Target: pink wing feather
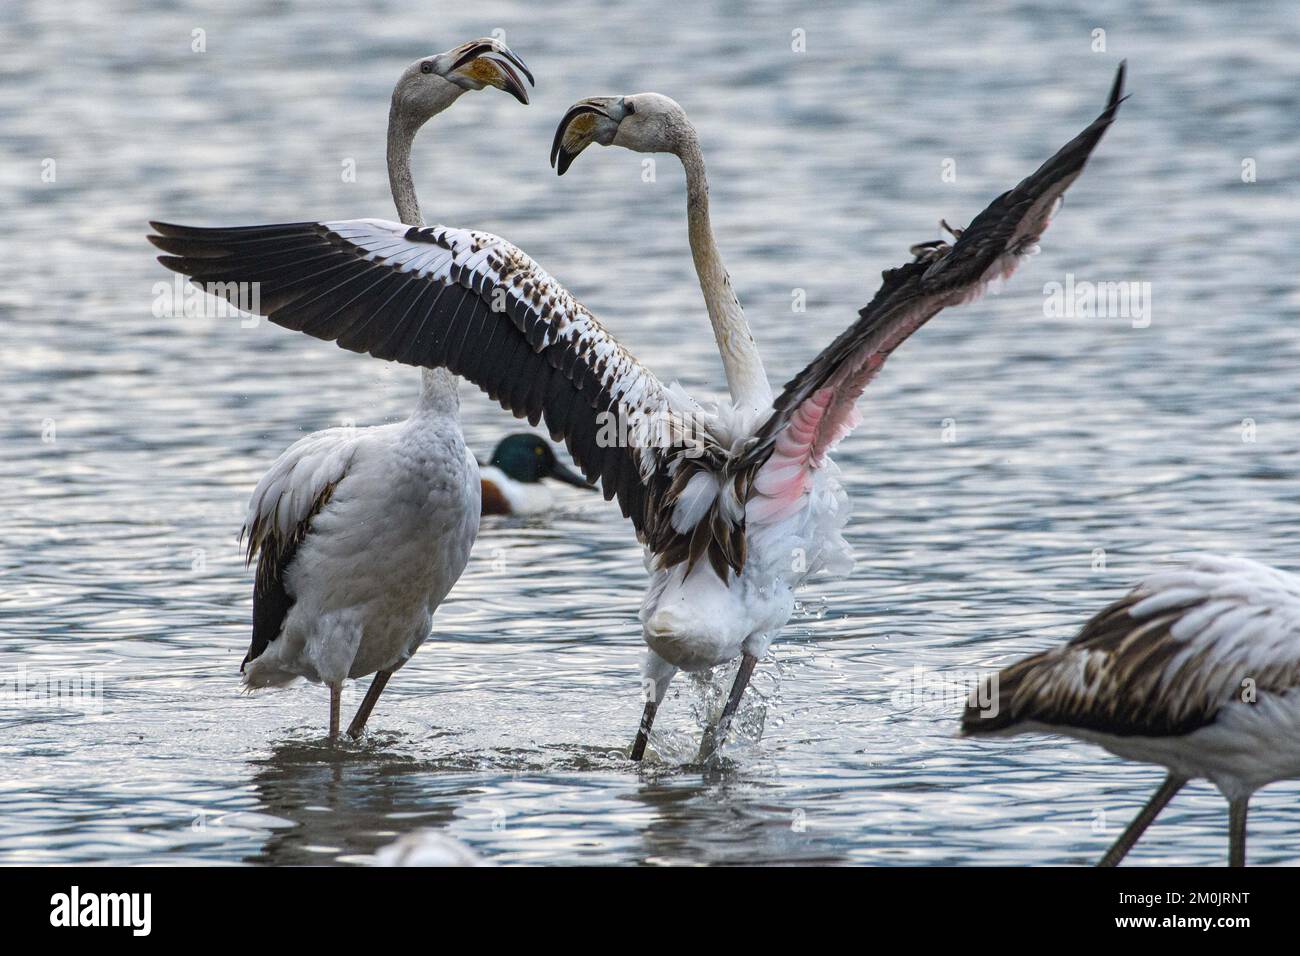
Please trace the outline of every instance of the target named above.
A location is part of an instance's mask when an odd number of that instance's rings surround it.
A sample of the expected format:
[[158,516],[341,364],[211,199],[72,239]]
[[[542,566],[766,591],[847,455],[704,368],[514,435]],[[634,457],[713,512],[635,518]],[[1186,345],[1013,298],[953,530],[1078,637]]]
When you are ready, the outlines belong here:
[[1009,278],[1022,259],[1037,251],[1037,243],[1068,188],[1080,174],[1090,154],[1113,121],[1123,97],[1124,67],[1121,63],[1105,110],[1080,134],[1013,189],[999,196],[963,230],[954,231],[956,242],[935,241],[912,247],[914,261],[884,273],[882,286],[854,323],[789,383],[774,404],[774,411],[738,463],[736,470],[755,469],[745,518],[759,524],[781,520],[798,508],[816,470],[824,465],[828,452],[862,420],[856,402],[895,349],[943,308],[977,299],[992,281]]

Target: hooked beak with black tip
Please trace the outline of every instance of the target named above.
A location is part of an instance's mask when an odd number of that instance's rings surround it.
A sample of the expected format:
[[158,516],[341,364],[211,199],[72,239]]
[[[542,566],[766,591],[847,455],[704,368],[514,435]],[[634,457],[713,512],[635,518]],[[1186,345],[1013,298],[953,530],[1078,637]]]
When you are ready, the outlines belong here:
[[579,101],[569,108],[557,128],[553,141],[550,157],[550,165],[556,169],[558,175],[563,175],[580,152],[593,142],[606,146],[611,145],[617,133],[619,125],[625,117],[634,113],[635,109],[623,96],[613,97],[593,97]]
[[446,73],[447,79],[467,89],[479,90],[488,85],[509,93],[525,106],[529,103],[527,89],[520,74],[527,78],[528,84],[536,86],[533,75],[521,59],[503,43],[491,38],[482,38],[463,45],[450,54],[451,64]]

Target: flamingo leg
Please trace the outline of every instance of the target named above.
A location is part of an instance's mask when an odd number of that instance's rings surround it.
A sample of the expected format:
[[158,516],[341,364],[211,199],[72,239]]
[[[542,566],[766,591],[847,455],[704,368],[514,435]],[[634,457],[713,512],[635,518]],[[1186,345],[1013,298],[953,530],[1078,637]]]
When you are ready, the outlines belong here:
[[639,728],[631,753],[631,760],[636,761],[642,760],[657,711],[657,703],[653,699],[646,702]]
[[342,684],[329,684],[330,694],[329,739],[332,743],[337,740],[339,732],[341,697]]
[[1246,855],[1246,827],[1248,803],[1249,797],[1230,801],[1229,817],[1230,821],[1230,842],[1229,867],[1244,867]]
[[710,759],[724,740],[729,726],[757,663],[757,657],[748,653],[744,653],[727,702],[717,723],[704,734],[697,759],[701,763]]
[[392,671],[380,671],[375,674],[364,698],[347,730],[349,737],[355,740],[360,737],[378,699],[392,674]]
[[658,707],[666,695],[669,684],[676,673],[677,668],[661,658],[654,651],[648,650],[642,677],[643,696],[646,702],[636,738],[631,751],[631,759],[638,762],[642,760],[647,746]]
[[1170,773],[1148,802],[1097,864],[1098,867],[1112,867],[1118,865],[1145,830],[1187,781]]

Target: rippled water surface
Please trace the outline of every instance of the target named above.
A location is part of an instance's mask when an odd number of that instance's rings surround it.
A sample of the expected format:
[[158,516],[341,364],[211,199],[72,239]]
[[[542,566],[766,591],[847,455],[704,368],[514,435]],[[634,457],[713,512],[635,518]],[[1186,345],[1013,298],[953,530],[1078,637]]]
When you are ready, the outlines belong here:
[[[1288,2],[1194,8],[1116,3],[682,5],[570,2],[557,12],[527,3],[46,4],[19,0],[0,7],[0,194],[5,224],[0,270],[0,643],[6,675],[86,675],[102,681],[102,714],[6,703],[0,713],[0,862],[357,862],[412,827],[440,826],[497,863],[1086,863],[1096,857],[1161,776],[1074,742],[1036,737],[980,745],[955,739],[958,686],[971,672],[1066,639],[1087,615],[1158,563],[1193,549],[1228,550],[1297,569],[1300,349],[1300,216],[1293,177],[1300,158],[1300,21]],[[756,677],[737,740],[716,769],[690,763],[706,706],[730,680],[678,681],[660,716],[659,757],[640,771],[624,757],[639,716],[637,606],[645,575],[629,526],[597,496],[566,488],[545,520],[486,520],[468,570],[435,619],[435,636],[389,686],[365,743],[332,751],[321,741],[328,695],[310,684],[243,697],[236,674],[249,634],[250,584],[235,538],[255,479],[299,435],[343,421],[378,424],[407,414],[419,376],[266,325],[243,329],[238,319],[154,317],[155,283],[170,281],[143,239],[147,217],[223,224],[392,214],[382,162],[388,91],[406,62],[500,27],[539,78],[529,109],[497,93],[466,97],[417,139],[416,180],[428,219],[498,231],[523,247],[595,310],[650,367],[706,395],[723,384],[686,247],[682,172],[666,157],[647,184],[640,155],[593,148],[560,180],[545,161],[562,110],[581,96],[652,89],[678,98],[701,130],[719,239],[774,378],[783,382],[845,326],[910,243],[933,238],[939,217],[962,223],[1087,123],[1101,106],[1117,60],[1128,57],[1132,97],[1034,259],[1001,295],[943,314],[903,348],[864,398],[865,422],[836,455],[855,500],[853,577],[814,587]],[[1208,784],[1181,794],[1133,855],[1141,863],[1221,863],[1226,856],[1226,812]],[[1153,320],[1044,318],[1043,285],[1076,280],[1150,282]],[[1275,785],[1252,804],[1251,861],[1297,863],[1297,785]],[[482,455],[516,423],[466,389],[464,431]]]

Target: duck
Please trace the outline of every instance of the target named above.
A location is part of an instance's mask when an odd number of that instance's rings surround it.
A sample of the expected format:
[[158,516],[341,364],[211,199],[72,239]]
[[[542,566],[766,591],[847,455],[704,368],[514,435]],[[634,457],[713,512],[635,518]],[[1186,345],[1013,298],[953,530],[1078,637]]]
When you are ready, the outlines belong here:
[[549,443],[539,436],[531,433],[516,433],[507,436],[498,443],[488,463],[479,463],[481,486],[481,515],[521,515],[545,512],[554,506],[554,496],[543,480],[548,478],[584,489],[595,490],[595,486],[563,464]]

